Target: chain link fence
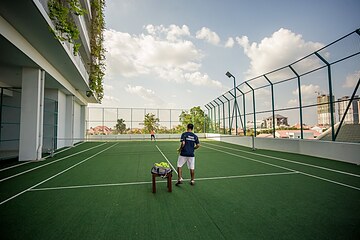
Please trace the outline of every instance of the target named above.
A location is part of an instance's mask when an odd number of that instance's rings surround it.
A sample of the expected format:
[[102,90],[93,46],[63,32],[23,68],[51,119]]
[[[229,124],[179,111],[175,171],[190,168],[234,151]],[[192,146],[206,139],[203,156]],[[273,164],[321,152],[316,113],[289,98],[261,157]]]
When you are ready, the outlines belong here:
[[[88,107],[88,110],[86,124],[86,130],[87,136],[92,135],[106,135],[129,134],[147,134],[148,132],[144,125],[144,121],[147,114],[152,115],[160,121],[156,121],[156,134],[168,134],[179,133],[181,124],[180,119],[181,112],[189,110],[183,109],[161,109],[139,108],[122,108]],[[117,128],[118,120],[125,124],[120,132]]]
[[[264,74],[247,80],[238,85],[235,84],[235,77],[230,73],[226,74],[229,78],[233,78],[235,87],[205,105],[211,122],[207,132],[227,134],[250,135],[257,137],[315,139],[325,139],[334,141],[339,137],[340,129],[345,126],[353,125],[354,132],[359,132],[359,111],[360,107],[359,94],[360,62],[360,28],[300,59],[285,66]],[[353,141],[360,142],[360,133]]]

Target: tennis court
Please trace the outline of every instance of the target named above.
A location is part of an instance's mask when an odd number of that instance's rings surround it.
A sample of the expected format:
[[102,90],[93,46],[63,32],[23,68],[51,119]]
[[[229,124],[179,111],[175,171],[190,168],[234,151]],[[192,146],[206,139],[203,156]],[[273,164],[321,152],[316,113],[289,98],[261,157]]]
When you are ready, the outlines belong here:
[[[192,187],[187,180],[179,187],[173,186],[173,192],[167,192],[166,182],[158,178],[156,195],[151,192],[151,177],[150,170],[155,162],[168,161],[176,168],[178,141],[168,140],[153,142],[147,141],[85,142],[59,152],[52,158],[41,161],[14,165],[10,163],[1,165],[0,174],[0,190],[1,239],[158,239],[162,238],[185,239],[360,239],[360,167],[356,165],[289,153],[260,150],[253,151],[245,147],[203,139],[202,146],[196,153],[196,184]],[[183,172],[185,178],[189,179],[189,173],[185,167]]]

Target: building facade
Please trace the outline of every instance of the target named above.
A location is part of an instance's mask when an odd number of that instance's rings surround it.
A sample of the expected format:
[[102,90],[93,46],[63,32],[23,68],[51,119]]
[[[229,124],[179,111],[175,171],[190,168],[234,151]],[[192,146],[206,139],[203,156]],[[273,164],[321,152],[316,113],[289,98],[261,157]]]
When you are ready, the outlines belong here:
[[[330,100],[330,96],[328,95],[323,94],[317,96],[317,121],[319,126],[329,126],[331,123],[331,119]],[[335,113],[335,107],[333,104],[333,113]],[[333,98],[333,103],[334,101],[334,95]]]
[[[88,0],[78,0],[79,7],[85,10],[86,14],[81,15],[71,14],[72,21],[79,32],[79,37],[73,44],[53,36],[56,30],[54,21],[50,19],[49,0],[2,0],[0,4],[0,63],[1,115],[0,152],[12,151],[17,152],[20,161],[40,159],[45,152],[67,146],[71,146],[85,137],[85,118],[87,103],[99,103],[97,96],[90,88],[89,80],[91,55],[90,40],[91,18],[96,15],[91,7],[92,1]],[[74,49],[75,44],[78,49],[76,53]]]
[[[284,127],[285,127],[289,126],[288,122],[288,118],[279,114],[275,114],[275,128]],[[272,129],[273,127],[273,117],[271,116],[264,120],[265,122],[265,128]]]
[[[360,100],[356,99],[352,101],[350,105],[346,115],[344,119],[344,123],[351,124],[358,124],[359,122],[359,101]],[[345,113],[347,107],[349,103],[350,98],[349,96],[345,96],[343,97],[338,99],[338,117],[340,122]],[[357,94],[354,98],[358,98]]]

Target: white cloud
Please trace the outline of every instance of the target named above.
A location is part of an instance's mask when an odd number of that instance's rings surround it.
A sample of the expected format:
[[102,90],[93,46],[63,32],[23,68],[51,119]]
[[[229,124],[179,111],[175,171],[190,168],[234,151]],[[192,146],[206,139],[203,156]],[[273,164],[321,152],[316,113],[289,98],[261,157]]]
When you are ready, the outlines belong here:
[[121,101],[117,98],[112,96],[106,95],[104,95],[104,100],[111,101],[115,101],[119,102]]
[[197,39],[201,39],[206,41],[214,45],[218,45],[220,42],[220,38],[217,33],[214,32],[209,29],[210,28],[203,27],[201,30],[197,31],[196,36]]
[[103,84],[104,89],[107,90],[112,90],[115,88],[111,85],[107,84]]
[[[321,91],[320,88],[320,86],[318,85],[308,84],[310,85],[301,85],[301,92],[302,104],[310,104],[316,102],[316,99],[317,93]],[[296,99],[292,99],[288,101],[288,105],[289,107],[298,106],[298,100]],[[292,91],[292,94],[298,97],[299,93],[299,89],[297,88],[296,90]]]
[[143,99],[148,103],[148,106],[155,106],[163,104],[164,101],[158,97],[154,91],[150,89],[147,89],[142,86],[132,86],[128,84],[126,88],[125,87],[125,91],[129,93],[134,94]]
[[[117,106],[121,103],[120,99],[111,95],[107,93],[105,93],[101,104],[104,106],[115,106],[113,105]],[[93,106],[94,106],[98,105],[96,104],[93,105]],[[92,106],[92,105],[90,105],[88,106]]]
[[345,82],[342,87],[345,88],[354,88],[356,86],[358,79],[359,81],[360,75],[360,71],[357,71],[353,73],[348,75],[346,78]]
[[[301,93],[302,99],[305,99],[314,98],[315,95],[316,97],[316,93],[320,91],[320,86],[318,85],[308,84],[310,85],[301,85]],[[299,90],[298,88],[291,93],[297,96],[298,96],[299,92]]]
[[228,39],[226,43],[225,42],[225,47],[228,48],[232,48],[234,46],[235,42],[233,38],[231,37],[229,38]]
[[159,39],[164,38],[165,38],[170,41],[182,41],[181,37],[184,36],[190,36],[190,32],[188,26],[184,25],[181,27],[178,26],[173,24],[168,27],[168,28],[162,25],[156,26],[150,24],[143,27],[146,29],[149,34],[159,38]]
[[143,86],[136,86],[126,85],[128,86],[124,89],[128,92],[133,94],[137,94],[142,97],[146,98],[150,98],[155,95],[155,92],[153,90],[144,88]]
[[184,75],[187,82],[191,83],[191,84],[200,86],[201,85],[210,85],[212,86],[221,88],[222,86],[222,84],[218,81],[210,79],[210,78],[207,74],[203,74],[199,72],[195,72],[193,73],[187,73]]
[[288,107],[294,107],[298,106],[298,103],[297,99],[290,99],[287,104]]
[[[106,55],[107,67],[106,73],[109,78],[113,78],[116,76],[131,77],[135,77],[143,75],[148,75],[154,78],[158,78],[178,83],[182,83],[189,82],[195,85],[216,86],[222,83],[211,80],[209,76],[205,73],[199,73],[203,56],[201,52],[191,41],[182,39],[182,36],[190,36],[189,28],[185,25],[181,27],[175,25],[171,25],[167,28],[161,25],[159,26],[148,25],[143,28],[145,28],[148,34],[132,35],[126,33],[118,32],[114,30],[106,30],[104,34],[105,38],[105,47],[107,51]],[[201,81],[190,81],[188,76],[197,75],[202,75]]]
[[[257,42],[250,43],[247,36],[237,37],[236,38],[237,43],[244,49],[244,53],[250,58],[250,67],[247,72],[245,77],[249,78],[261,75],[265,73],[287,65],[317,50],[324,45],[320,43],[306,42],[300,34],[296,34],[286,29],[282,28],[273,33],[271,37],[262,39],[260,43],[255,43]],[[296,66],[298,71],[304,71],[304,69],[309,69],[309,67],[313,67],[320,64],[318,59],[312,58],[314,59],[309,59]],[[289,71],[287,77],[293,76],[293,73]]]
[[[308,84],[310,85],[301,85],[301,92],[302,104],[310,104],[316,102],[317,92],[320,92],[320,86],[318,85]],[[287,102],[287,106],[290,107],[295,107],[299,106],[298,96],[299,94],[299,90],[297,87],[297,89],[292,91],[292,94],[297,97],[295,99],[291,99]]]

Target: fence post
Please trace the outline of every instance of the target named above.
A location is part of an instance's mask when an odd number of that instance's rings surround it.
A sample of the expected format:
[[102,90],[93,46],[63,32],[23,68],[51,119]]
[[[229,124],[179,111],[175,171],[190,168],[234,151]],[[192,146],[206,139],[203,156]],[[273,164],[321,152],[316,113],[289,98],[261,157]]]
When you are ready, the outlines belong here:
[[213,105],[211,101],[210,104],[213,108],[212,107],[214,114],[214,124],[215,122],[214,127],[215,127],[214,132],[216,132],[216,106]]
[[355,96],[360,84],[360,78],[359,78],[356,86],[351,97],[351,99],[350,99],[346,109],[339,124],[339,125],[335,134],[335,139],[336,141],[337,136],[344,121],[348,111],[351,105],[353,100],[354,100]]
[[[206,130],[206,118],[204,115],[204,133],[208,132]],[[205,106],[208,111],[208,117],[209,115],[209,108],[207,103]],[[209,118],[210,120],[210,117]]]
[[104,130],[104,117],[105,111],[104,113],[104,108],[102,108],[102,132],[105,133]]
[[240,92],[242,94],[243,98],[243,107],[244,117],[244,121],[243,128],[244,136],[246,136],[246,121],[245,106],[245,95],[243,91],[242,91],[237,87],[236,87]]
[[[263,75],[266,80],[267,80],[271,87],[272,104],[272,118],[273,122],[272,126],[273,130],[273,138],[275,138],[275,116],[274,103],[274,99],[273,84],[266,75]],[[302,134],[302,129],[301,131],[301,136]]]
[[303,139],[303,123],[302,106],[302,100],[301,87],[300,76],[290,64],[289,67],[293,72],[296,76],[297,77],[298,89],[299,97],[298,95],[299,99],[299,107],[300,119],[301,135],[301,139]]
[[[208,118],[208,114],[207,116],[205,112],[204,113],[204,120],[203,118],[204,122],[203,126],[204,124],[203,129],[204,127],[203,132],[204,134],[207,133],[206,124]],[[206,108],[209,112],[207,105],[205,105]],[[206,135],[205,136],[206,138]]]
[[230,105],[230,101],[225,95],[221,95],[227,100],[228,104],[228,114],[229,128],[229,135],[231,135],[231,125],[230,112],[231,110]]
[[133,116],[132,112],[133,114],[133,110],[134,109],[130,108],[130,119],[131,123],[130,126],[131,130],[131,134],[133,134],[133,128],[132,123],[133,125],[133,119],[132,114]]
[[256,138],[256,113],[255,98],[255,94],[254,90],[250,84],[246,81],[245,80],[245,84],[252,90],[253,100],[253,106],[254,118],[253,116],[254,122],[254,135]]
[[[234,116],[234,112],[238,110],[236,109],[237,101],[235,101],[235,95],[229,91],[229,93],[234,99],[233,109],[232,111],[231,126],[232,127]],[[235,133],[237,136],[237,116],[235,117],[236,119],[236,129]]]
[[222,104],[223,114],[223,132],[225,135],[225,109],[224,102],[219,98],[221,97],[217,98]]
[[218,129],[219,127],[218,133],[220,133],[220,126],[221,128],[220,123],[220,115],[221,117],[220,112],[220,105],[217,103],[216,98],[214,101],[215,103],[218,107]]
[[315,52],[315,55],[323,62],[327,65],[328,75],[328,81],[330,100],[330,115],[331,119],[330,119],[332,131],[332,141],[335,141],[335,136],[334,119],[334,112],[333,99],[332,84],[331,71],[331,67],[330,63],[325,60],[318,52]]

